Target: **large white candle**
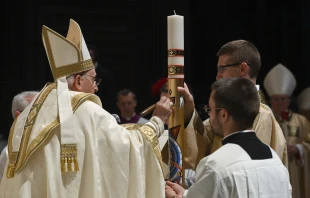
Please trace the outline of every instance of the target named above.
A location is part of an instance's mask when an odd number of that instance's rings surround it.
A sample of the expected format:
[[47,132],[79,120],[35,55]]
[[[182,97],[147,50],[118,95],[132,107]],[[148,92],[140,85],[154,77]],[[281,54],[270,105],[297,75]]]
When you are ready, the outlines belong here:
[[[167,20],[168,38],[168,54],[169,52],[168,56],[168,69],[169,67],[170,66],[178,66],[183,67],[184,65],[184,21],[183,16],[178,15],[174,15],[168,16]],[[176,74],[172,76],[171,75],[168,77],[177,78],[182,78],[185,76]],[[171,53],[177,53],[175,54],[171,56]]]
[[169,142],[168,140],[169,148],[169,163],[168,165],[170,168],[169,180],[179,183],[181,182],[185,185],[185,173],[183,167],[182,169],[183,163],[184,137],[184,108],[180,92],[178,92],[177,87],[184,87],[184,31],[183,16],[176,15],[172,15],[167,17],[168,41],[168,89],[169,97],[171,101],[174,105],[176,107],[169,118],[168,129],[169,127]]

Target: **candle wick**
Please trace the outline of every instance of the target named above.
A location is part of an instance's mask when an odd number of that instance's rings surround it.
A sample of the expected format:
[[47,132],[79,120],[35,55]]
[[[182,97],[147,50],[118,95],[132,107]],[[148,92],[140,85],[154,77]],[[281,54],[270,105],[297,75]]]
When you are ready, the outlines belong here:
[[176,14],[175,9],[174,11],[175,16]]

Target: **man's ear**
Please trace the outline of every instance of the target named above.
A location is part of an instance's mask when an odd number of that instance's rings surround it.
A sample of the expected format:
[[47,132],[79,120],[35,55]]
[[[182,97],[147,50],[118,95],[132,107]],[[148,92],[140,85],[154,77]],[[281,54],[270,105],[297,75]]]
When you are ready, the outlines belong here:
[[250,69],[248,65],[246,64],[248,63],[243,62],[243,64],[242,62],[240,66],[239,69],[240,67],[240,72],[241,76],[244,76],[249,75],[249,69]]
[[227,121],[228,117],[228,113],[227,113],[226,109],[219,110],[221,111],[221,118],[222,122],[223,122]]
[[74,79],[73,88],[72,90],[81,92],[82,90],[82,88],[81,75],[76,75]]

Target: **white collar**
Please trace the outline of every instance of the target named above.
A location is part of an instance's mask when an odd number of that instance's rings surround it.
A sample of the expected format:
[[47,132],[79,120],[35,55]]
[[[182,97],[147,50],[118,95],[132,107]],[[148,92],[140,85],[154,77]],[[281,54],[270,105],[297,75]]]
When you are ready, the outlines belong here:
[[132,116],[133,118],[136,114],[135,111],[131,117],[122,117],[125,118],[128,122],[131,118],[132,120]]
[[254,130],[243,130],[245,131],[240,131],[234,132],[230,134],[223,138],[223,140],[232,135],[239,133],[245,133],[250,132],[254,132]]

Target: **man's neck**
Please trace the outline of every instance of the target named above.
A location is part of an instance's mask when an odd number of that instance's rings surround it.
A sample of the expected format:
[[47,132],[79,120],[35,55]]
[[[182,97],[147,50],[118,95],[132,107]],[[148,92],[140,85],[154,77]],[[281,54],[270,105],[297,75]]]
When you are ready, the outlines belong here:
[[225,137],[233,133],[240,131],[249,130],[253,130],[253,128],[252,127],[248,128],[241,128],[238,126],[232,121],[233,122],[229,122],[225,125],[227,126],[223,126],[223,133],[224,131],[223,136]]
[[232,132],[226,135],[225,134],[223,140],[228,137],[235,134],[245,132],[253,132],[254,131],[253,128],[247,128],[249,129],[240,130]]
[[127,115],[121,114],[122,117],[128,120],[129,120],[136,115],[135,111],[133,114],[125,114]]
[[278,121],[289,120],[290,120],[290,119],[292,115],[292,111],[288,109],[282,112],[280,111],[276,111],[272,110],[274,115]]
[[251,78],[248,76],[244,76],[244,78],[246,78],[251,81],[255,86],[256,84],[256,78]]
[[127,118],[128,117],[123,117],[121,114],[120,119],[122,124],[129,123],[137,123],[139,121],[140,117],[140,116],[134,113],[132,116]]

